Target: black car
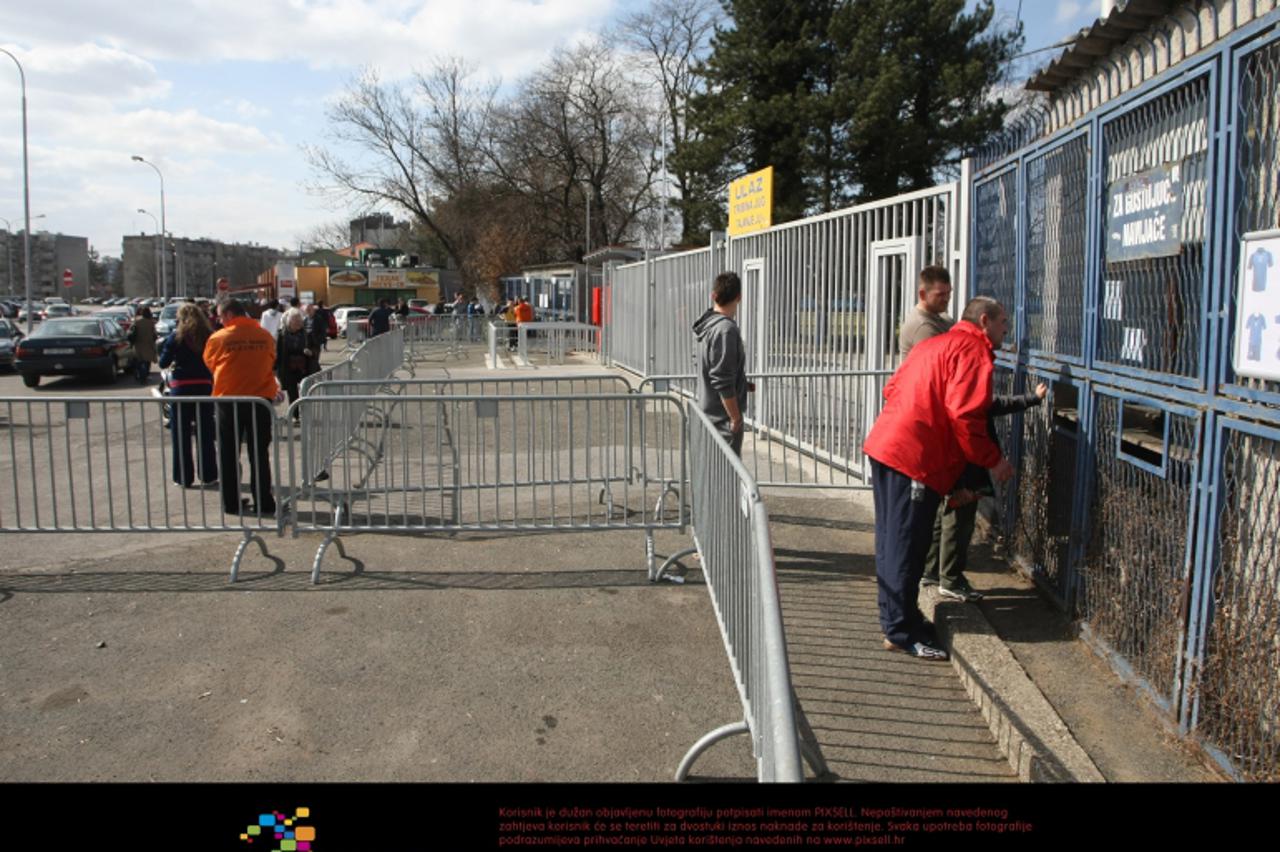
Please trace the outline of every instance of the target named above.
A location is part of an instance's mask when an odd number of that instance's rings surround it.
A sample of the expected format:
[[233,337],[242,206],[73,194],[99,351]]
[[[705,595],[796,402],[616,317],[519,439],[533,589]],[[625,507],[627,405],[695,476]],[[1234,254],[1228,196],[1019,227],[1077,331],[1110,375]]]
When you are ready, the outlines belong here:
[[0,318],[0,366],[12,367],[14,362],[14,350],[18,341],[24,336],[16,324],[6,318]]
[[17,345],[14,366],[27,387],[37,387],[42,376],[88,374],[96,376],[106,383],[114,383],[119,373],[127,370],[133,355],[132,348],[119,325],[108,319],[86,318],[65,318],[48,320]]

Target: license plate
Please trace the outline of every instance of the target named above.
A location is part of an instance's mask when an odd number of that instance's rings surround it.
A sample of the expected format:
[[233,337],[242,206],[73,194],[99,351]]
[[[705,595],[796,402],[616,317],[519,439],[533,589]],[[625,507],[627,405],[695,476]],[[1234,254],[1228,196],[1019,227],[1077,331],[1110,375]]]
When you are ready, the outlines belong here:
[[75,349],[67,348],[52,348],[43,350],[46,355],[69,355],[74,354]]

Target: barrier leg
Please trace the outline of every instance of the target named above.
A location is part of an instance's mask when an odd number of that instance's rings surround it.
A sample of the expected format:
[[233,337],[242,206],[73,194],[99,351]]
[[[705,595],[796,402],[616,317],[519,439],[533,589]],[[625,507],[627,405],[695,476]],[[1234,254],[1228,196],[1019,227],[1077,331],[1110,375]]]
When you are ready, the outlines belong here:
[[677,574],[668,575],[669,569],[683,558],[698,553],[697,547],[693,546],[680,551],[669,557],[655,573],[651,571],[651,582],[657,582],[663,579],[667,579],[672,582],[679,583],[684,583],[684,576]]
[[313,585],[318,584],[321,567],[326,552],[330,545],[335,545],[342,556],[346,558],[345,550],[339,538],[339,528],[343,518],[347,513],[346,503],[338,503],[334,509],[334,520],[333,527],[326,534],[325,538],[319,546],[313,562],[311,581]]
[[683,758],[675,774],[675,781],[679,782],[686,780],[690,769],[699,756],[717,742],[737,734],[750,734],[750,729],[746,720],[725,725],[712,731],[700,739]]
[[799,744],[802,756],[817,777],[829,775],[830,770],[822,754],[815,735],[809,723],[801,705],[793,690],[792,694],[795,720],[797,725]]
[[251,542],[256,542],[263,556],[269,558],[269,553],[264,539],[253,530],[245,529],[244,536],[237,547],[232,561],[229,582],[233,583],[237,581],[240,565],[245,551]]

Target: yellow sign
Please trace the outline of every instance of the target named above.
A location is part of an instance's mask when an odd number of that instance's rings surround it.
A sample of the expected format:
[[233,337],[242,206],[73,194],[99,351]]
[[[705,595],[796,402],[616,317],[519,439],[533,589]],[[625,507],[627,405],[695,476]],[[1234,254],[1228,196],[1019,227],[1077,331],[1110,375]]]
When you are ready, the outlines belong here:
[[731,182],[729,186],[729,236],[737,236],[769,228],[771,224],[773,167],[769,166],[761,170],[747,175]]

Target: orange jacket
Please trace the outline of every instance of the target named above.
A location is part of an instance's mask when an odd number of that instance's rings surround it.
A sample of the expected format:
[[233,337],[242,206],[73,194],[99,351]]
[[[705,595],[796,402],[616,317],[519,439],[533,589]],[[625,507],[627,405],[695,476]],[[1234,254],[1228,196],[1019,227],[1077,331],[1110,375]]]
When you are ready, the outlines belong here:
[[992,401],[993,353],[991,343],[982,330],[970,322],[960,321],[948,332],[917,344],[884,388],[885,406],[863,444],[864,453],[914,480],[922,481],[939,495],[950,493],[967,462],[987,469],[996,466],[1003,456],[988,434],[987,417]]
[[521,324],[534,321],[534,312],[532,306],[526,302],[518,304],[515,308],[515,318],[517,323]]
[[258,322],[247,316],[230,318],[224,323],[224,327],[210,336],[204,350],[204,360],[213,375],[212,396],[255,396],[273,401],[278,391],[274,368],[277,342]]

